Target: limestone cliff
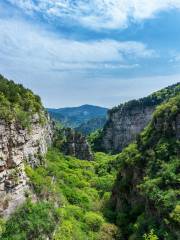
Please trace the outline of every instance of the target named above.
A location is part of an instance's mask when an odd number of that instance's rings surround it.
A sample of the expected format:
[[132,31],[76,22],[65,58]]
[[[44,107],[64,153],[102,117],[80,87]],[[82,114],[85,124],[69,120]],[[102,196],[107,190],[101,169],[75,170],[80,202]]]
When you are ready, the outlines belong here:
[[109,119],[104,129],[104,135],[102,144],[104,149],[109,152],[119,152],[126,146],[131,142],[136,139],[136,137],[152,118],[152,114],[155,110],[155,106],[141,106],[141,104],[137,104],[136,108],[128,109],[128,111],[124,105],[123,105],[115,112],[109,114]]
[[137,136],[144,128],[149,122],[152,118],[153,113],[157,105],[158,105],[179,93],[180,91],[180,83],[176,84],[161,90],[145,98],[137,100],[133,100],[126,103],[118,106],[109,111],[108,116],[108,120],[104,127],[103,131],[101,135],[101,149],[107,152],[111,152],[115,153],[119,152],[131,142],[135,140]]
[[39,114],[34,114],[32,118],[31,126],[30,130],[22,128],[17,122],[13,122],[9,123],[2,119],[0,121],[0,214],[6,217],[19,205],[25,201],[25,195],[29,188],[28,183],[27,185],[28,180],[25,173],[25,163],[27,163],[34,167],[42,163],[43,157],[47,150],[48,146],[51,142],[53,133],[50,121],[49,122],[48,116],[44,125],[39,122]]
[[62,145],[61,149],[65,155],[70,155],[82,160],[89,160],[89,161],[93,160],[93,155],[91,151],[90,147],[85,137],[80,133],[79,133],[72,129],[68,128],[69,129],[64,129],[64,133],[63,134],[65,137],[64,143]]

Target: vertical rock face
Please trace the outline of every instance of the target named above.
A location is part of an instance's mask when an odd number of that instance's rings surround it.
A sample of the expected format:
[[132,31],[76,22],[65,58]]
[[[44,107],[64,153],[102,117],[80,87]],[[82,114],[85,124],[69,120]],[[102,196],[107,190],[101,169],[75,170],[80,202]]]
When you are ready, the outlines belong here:
[[93,160],[93,155],[91,151],[90,147],[85,137],[81,134],[71,129],[65,129],[64,132],[65,137],[65,141],[62,147],[62,150],[65,155],[70,155],[82,160],[89,160],[89,161]]
[[155,106],[151,106],[145,107],[140,105],[135,107],[135,108],[130,109],[126,109],[122,104],[122,107],[117,111],[110,114],[109,117],[108,123],[106,125],[104,130],[104,134],[102,144],[103,149],[110,152],[118,152],[120,151],[131,142],[135,140],[137,136],[144,128],[149,122],[152,118],[152,114],[155,108]]
[[104,127],[102,134],[102,140],[101,149],[110,152],[116,153],[120,151],[130,143],[135,140],[137,136],[151,120],[154,111],[157,106],[158,105],[172,97],[176,96],[180,91],[180,83],[170,86],[152,94],[144,98],[137,100],[133,100],[126,103],[118,106],[109,111],[108,116],[108,120]]
[[26,191],[28,190],[27,178],[25,172],[25,161],[33,167],[37,166],[42,163],[43,157],[47,150],[49,144],[51,144],[53,133],[51,125],[49,119],[47,119],[47,123],[42,126],[39,122],[39,118],[38,114],[34,114],[32,119],[31,130],[29,131],[20,127],[17,123],[8,123],[4,120],[0,120],[0,214],[6,217],[19,205],[24,202],[25,198]]

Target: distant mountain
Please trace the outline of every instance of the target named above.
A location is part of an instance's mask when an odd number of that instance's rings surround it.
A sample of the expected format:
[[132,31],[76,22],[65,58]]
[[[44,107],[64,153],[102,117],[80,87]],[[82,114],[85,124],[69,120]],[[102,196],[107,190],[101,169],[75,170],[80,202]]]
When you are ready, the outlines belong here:
[[85,124],[89,121],[93,119],[99,119],[106,118],[106,116],[108,109],[103,107],[95,106],[86,104],[78,107],[71,107],[55,109],[49,108],[47,110],[52,118],[63,123],[65,127],[69,127],[76,128],[83,124]]

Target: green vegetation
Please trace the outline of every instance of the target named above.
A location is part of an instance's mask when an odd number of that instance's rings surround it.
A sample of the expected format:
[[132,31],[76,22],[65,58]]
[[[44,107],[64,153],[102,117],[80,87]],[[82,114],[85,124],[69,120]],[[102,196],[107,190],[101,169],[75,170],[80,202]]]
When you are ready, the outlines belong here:
[[[28,202],[23,206],[9,219],[5,225],[5,229],[1,239],[16,239],[20,240],[29,239],[45,239],[44,236],[50,236],[57,240],[83,240],[88,239],[93,240],[102,239],[106,240],[111,239],[113,240],[117,234],[117,228],[114,224],[109,224],[103,216],[103,212],[110,195],[113,184],[116,176],[117,170],[114,166],[114,162],[116,161],[116,156],[112,156],[101,153],[97,153],[94,162],[83,161],[69,156],[64,156],[56,149],[50,149],[47,155],[45,168],[43,166],[33,169],[27,165],[26,170],[28,176],[29,176],[31,185],[39,200],[35,203]],[[12,228],[12,222],[16,222],[16,223]],[[17,217],[18,221],[14,221]]]
[[155,235],[153,230],[151,230],[149,234],[144,234],[144,239],[147,240],[158,240],[158,237]]
[[15,214],[12,215],[10,219],[8,219],[6,223],[1,223],[1,226],[3,226],[3,230],[1,232],[1,239],[6,240],[30,240],[34,239],[38,240],[47,239],[48,235],[50,237],[55,229],[55,225],[57,224],[58,218],[58,214],[56,210],[52,204],[45,202],[41,202],[33,203],[28,200],[27,199],[27,203],[26,203],[17,210]]
[[180,95],[174,98],[158,107],[151,122],[140,135],[137,144],[131,144],[118,156],[120,167],[118,176],[111,200],[111,206],[115,214],[115,219],[113,219],[120,228],[122,236],[120,239],[143,239],[143,235],[145,239],[161,239],[170,240],[179,239],[180,235],[179,229],[180,219],[179,215],[180,213],[179,209],[180,203],[179,199],[180,193],[179,189],[180,179],[179,171],[180,167],[180,144],[176,122],[180,113]]
[[[128,108],[136,106],[137,102],[141,105],[156,105],[169,98],[169,101],[160,105],[155,112],[152,121],[139,136],[136,143],[131,144],[118,155],[110,155],[100,152],[96,152],[94,161],[86,161],[63,155],[59,150],[65,141],[64,128],[59,124],[54,143],[54,147],[48,151],[44,165],[33,169],[27,164],[26,173],[29,178],[29,183],[34,195],[29,192],[24,193],[28,201],[6,220],[0,218],[0,240],[44,240],[48,239],[59,240],[157,240],[173,240],[180,239],[180,189],[180,177],[179,173],[180,165],[180,136],[179,127],[180,105],[180,85],[177,84],[138,101],[133,101],[123,106]],[[21,86],[0,76],[0,117],[8,121],[16,121],[24,127],[30,127],[32,114],[37,113],[43,120],[44,113],[39,97],[34,95],[30,90],[25,89]],[[88,139],[94,151],[100,151],[103,131],[99,130],[89,135]],[[16,183],[19,172],[14,169],[11,178]]]
[[33,114],[37,113],[39,114],[41,123],[43,123],[44,119],[43,107],[42,106],[39,96],[33,94],[29,89],[25,89],[21,84],[16,84],[12,81],[9,81],[2,76],[0,74],[0,118],[10,122],[11,121],[15,120],[16,122],[20,123],[23,128],[25,128],[30,127],[31,119],[31,118]]
[[103,137],[103,133],[102,129],[98,129],[100,130],[97,130],[93,132],[89,135],[87,139],[88,139],[89,144],[90,144],[93,151],[97,152],[101,152],[101,150],[103,150],[101,146],[102,139]]

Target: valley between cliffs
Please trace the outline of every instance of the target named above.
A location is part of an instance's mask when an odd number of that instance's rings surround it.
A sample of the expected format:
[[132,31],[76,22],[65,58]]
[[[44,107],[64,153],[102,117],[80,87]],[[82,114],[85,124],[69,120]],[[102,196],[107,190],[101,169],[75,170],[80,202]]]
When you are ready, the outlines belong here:
[[30,90],[5,78],[0,75],[0,217],[0,239],[5,240],[134,240],[180,240],[179,226],[180,222],[179,181],[180,157],[180,83],[176,84],[161,90],[145,98],[128,102],[110,110],[108,119],[103,129],[94,132],[87,137],[69,128],[60,127],[51,120],[42,105],[40,98]]

